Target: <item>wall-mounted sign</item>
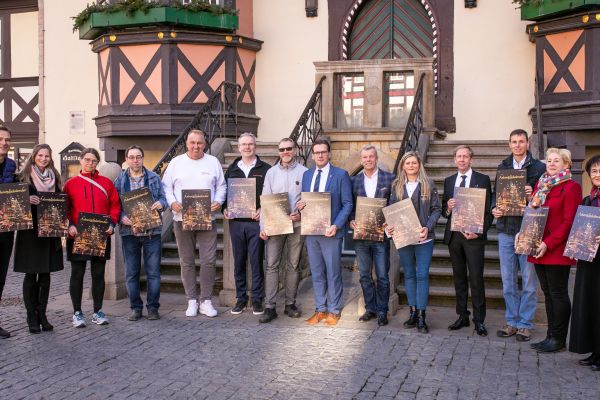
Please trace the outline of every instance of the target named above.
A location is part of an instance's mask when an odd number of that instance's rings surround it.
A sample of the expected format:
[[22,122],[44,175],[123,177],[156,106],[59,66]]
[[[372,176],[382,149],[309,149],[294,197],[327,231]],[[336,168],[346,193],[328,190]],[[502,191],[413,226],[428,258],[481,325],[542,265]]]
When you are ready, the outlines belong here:
[[78,175],[80,169],[80,165],[79,161],[81,152],[85,147],[79,143],[76,142],[72,142],[60,152],[61,176],[64,183],[68,178]]
[[70,111],[69,114],[70,117],[69,122],[69,128],[70,134],[77,135],[81,135],[85,134],[85,111]]

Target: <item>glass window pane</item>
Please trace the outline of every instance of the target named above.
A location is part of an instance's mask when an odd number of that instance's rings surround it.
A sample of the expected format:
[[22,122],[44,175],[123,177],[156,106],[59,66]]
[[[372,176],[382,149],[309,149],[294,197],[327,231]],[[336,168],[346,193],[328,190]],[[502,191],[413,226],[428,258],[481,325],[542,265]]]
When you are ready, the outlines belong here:
[[385,127],[398,128],[405,128],[414,99],[415,90],[414,83],[414,77],[413,72],[386,72],[384,75],[384,88],[383,123]]
[[334,103],[335,124],[336,128],[359,128],[363,126],[363,111],[364,89],[364,78],[362,74],[338,74],[336,77],[336,95]]

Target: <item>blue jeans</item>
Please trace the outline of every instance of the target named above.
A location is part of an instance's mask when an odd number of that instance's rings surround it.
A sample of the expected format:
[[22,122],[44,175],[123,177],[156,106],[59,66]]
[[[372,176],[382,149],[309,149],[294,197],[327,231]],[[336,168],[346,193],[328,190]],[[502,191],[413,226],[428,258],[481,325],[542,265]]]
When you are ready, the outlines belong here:
[[159,308],[160,288],[161,240],[161,234],[149,236],[137,236],[129,235],[121,237],[123,253],[126,271],[126,285],[130,302],[131,309],[143,310],[143,302],[140,296],[140,278],[142,251],[143,249],[144,264],[147,280],[147,310],[153,309],[156,310]]
[[404,277],[405,289],[409,306],[415,307],[419,310],[426,310],[429,294],[429,270],[433,252],[434,242],[433,240],[423,244],[413,245],[406,246],[398,250],[399,260],[404,272]]
[[319,312],[328,312],[340,315],[342,307],[342,296],[343,288],[341,266],[342,238],[318,236],[306,236],[305,241],[309,258],[310,267],[315,299],[315,310]]
[[[366,311],[387,315],[390,292],[389,269],[389,241],[380,242],[364,240],[356,240],[354,245],[360,276],[360,282],[362,289],[365,302]],[[373,264],[374,266],[377,279],[377,285],[373,282],[372,275]]]
[[[516,328],[524,328],[531,329],[533,326],[533,319],[535,315],[537,297],[536,293],[537,281],[534,265],[526,261],[528,256],[515,254],[514,241],[515,236],[502,233],[498,233],[498,238],[500,265],[503,287],[503,293],[506,309],[505,318],[507,324]],[[519,296],[518,279],[519,270],[521,271],[522,283],[522,292]]]

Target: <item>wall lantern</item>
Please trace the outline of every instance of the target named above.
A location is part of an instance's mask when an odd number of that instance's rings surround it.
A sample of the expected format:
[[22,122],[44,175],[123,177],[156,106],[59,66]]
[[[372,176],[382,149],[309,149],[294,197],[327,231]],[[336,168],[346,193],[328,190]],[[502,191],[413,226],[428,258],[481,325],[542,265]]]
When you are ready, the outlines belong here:
[[477,6],[477,0],[465,0],[465,8],[476,8]]
[[305,0],[305,3],[306,17],[317,17],[318,13],[318,0]]

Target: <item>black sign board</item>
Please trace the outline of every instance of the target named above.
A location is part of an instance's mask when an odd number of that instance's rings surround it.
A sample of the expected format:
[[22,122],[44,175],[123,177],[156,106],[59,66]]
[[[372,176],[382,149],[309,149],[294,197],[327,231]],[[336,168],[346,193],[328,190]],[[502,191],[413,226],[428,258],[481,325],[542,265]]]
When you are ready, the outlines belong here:
[[61,173],[62,181],[65,182],[69,178],[78,174],[79,172],[79,161],[82,150],[86,147],[77,142],[72,142],[59,153],[60,157]]

